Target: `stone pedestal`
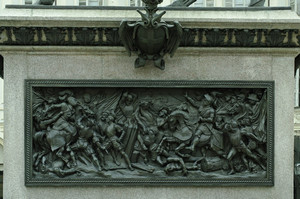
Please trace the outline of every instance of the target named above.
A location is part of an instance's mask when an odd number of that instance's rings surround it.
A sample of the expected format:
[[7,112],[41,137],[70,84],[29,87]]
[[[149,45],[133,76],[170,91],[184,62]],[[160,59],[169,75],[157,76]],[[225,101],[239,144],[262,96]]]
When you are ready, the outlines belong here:
[[[263,49],[247,48],[179,48],[174,58],[166,58],[166,69],[162,71],[156,68],[150,63],[142,68],[136,69],[132,66],[136,57],[128,57],[122,47],[33,47],[5,47],[1,53],[4,57],[5,65],[5,146],[4,151],[5,155],[4,176],[4,198],[15,199],[35,199],[46,198],[64,199],[83,198],[88,199],[103,198],[129,199],[133,198],[142,199],[153,199],[158,198],[165,199],[178,198],[185,199],[208,198],[221,199],[225,198],[238,199],[270,198],[275,199],[293,199],[293,108],[294,102],[293,98],[294,88],[294,58],[297,52],[292,49],[273,49],[267,48]],[[118,187],[87,187],[79,185],[75,187],[25,187],[24,182],[24,79],[73,79],[77,80],[86,79],[155,80],[229,80],[234,81],[238,80],[255,81],[267,80],[275,81],[275,104],[274,161],[275,185],[271,187],[160,187],[132,187],[128,186]]]

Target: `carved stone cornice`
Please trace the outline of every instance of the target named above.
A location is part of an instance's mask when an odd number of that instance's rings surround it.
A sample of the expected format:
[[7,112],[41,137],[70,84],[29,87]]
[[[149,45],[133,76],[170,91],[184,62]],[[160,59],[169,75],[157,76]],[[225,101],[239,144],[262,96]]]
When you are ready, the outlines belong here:
[[[122,46],[118,33],[118,27],[27,27],[7,27],[0,27],[0,46],[49,46]],[[244,29],[222,28],[184,28],[182,39],[180,47],[233,47],[276,48],[296,48],[300,47],[300,33],[299,29]]]

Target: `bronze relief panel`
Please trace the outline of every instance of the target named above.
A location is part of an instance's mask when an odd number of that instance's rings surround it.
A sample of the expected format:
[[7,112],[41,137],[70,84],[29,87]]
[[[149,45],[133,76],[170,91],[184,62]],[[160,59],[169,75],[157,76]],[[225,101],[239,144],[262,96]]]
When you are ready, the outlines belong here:
[[272,186],[273,182],[274,102],[274,82],[214,81],[117,81],[112,80],[94,81],[60,80],[26,80],[26,134],[25,138],[26,148],[26,180],[26,186],[59,185],[137,185],[210,186],[229,185]]

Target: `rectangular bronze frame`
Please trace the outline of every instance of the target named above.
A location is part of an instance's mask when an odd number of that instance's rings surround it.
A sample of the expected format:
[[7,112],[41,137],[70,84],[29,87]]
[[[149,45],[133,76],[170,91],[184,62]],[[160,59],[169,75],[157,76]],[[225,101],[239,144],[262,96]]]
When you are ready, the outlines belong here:
[[[274,103],[274,81],[191,81],[183,80],[177,81],[139,80],[25,80],[25,185],[28,186],[98,186],[274,186]],[[36,87],[59,87],[82,88],[135,88],[176,88],[180,89],[184,88],[188,89],[193,88],[216,88],[225,89],[229,88],[252,89],[252,88],[265,89],[267,93],[267,155],[266,178],[260,179],[217,179],[184,179],[186,180],[178,179],[135,179],[131,178],[117,179],[40,179],[34,179],[33,174],[33,134],[32,104],[33,88]]]

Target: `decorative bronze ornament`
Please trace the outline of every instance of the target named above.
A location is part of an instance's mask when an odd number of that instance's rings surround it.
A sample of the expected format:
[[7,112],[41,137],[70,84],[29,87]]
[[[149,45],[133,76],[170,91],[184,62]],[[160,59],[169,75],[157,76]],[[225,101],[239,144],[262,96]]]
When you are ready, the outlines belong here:
[[274,179],[274,82],[210,81],[142,81],[92,80],[88,81],[70,80],[26,80],[25,153],[25,182],[27,186],[90,185],[149,185],[156,186],[160,185],[183,186],[230,186],[273,186]]
[[165,54],[169,53],[171,57],[173,56],[180,43],[182,35],[182,28],[179,22],[175,21],[168,23],[160,19],[167,12],[165,11],[158,14],[156,13],[158,10],[157,5],[161,3],[164,0],[142,0],[146,5],[145,9],[146,13],[143,13],[139,10],[136,11],[141,15],[142,19],[136,22],[132,23],[126,20],[123,20],[120,25],[119,34],[121,40],[125,47],[130,57],[131,55],[131,51],[134,51],[138,53],[138,57],[135,62],[135,67],[138,68],[144,66],[147,60],[153,60],[155,66],[163,70],[165,67],[165,62],[163,58]]
[[[116,46],[123,46],[119,37],[119,28],[115,27],[36,27],[25,26],[21,27],[0,27],[0,46],[16,46],[20,45],[49,46],[105,46],[109,47]],[[300,33],[299,29],[249,29],[245,28],[241,29],[219,28],[210,29],[206,28],[184,28],[183,31],[179,47],[187,47],[202,48],[219,47],[230,48],[234,47],[247,48],[251,47],[262,48],[300,48]]]

